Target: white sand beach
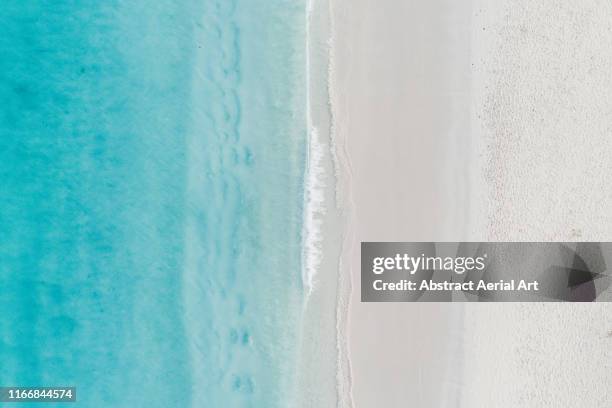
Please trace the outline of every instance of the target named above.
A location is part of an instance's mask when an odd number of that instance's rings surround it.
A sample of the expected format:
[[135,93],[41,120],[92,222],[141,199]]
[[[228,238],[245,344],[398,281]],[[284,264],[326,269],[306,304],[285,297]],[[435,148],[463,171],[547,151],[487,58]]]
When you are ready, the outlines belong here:
[[[495,7],[484,1],[473,2],[472,55],[473,112],[483,144],[484,185],[487,191],[486,239],[493,241],[609,241],[612,236],[612,131],[610,120],[612,109],[612,4],[598,1],[533,1],[497,1]],[[603,407],[612,406],[612,392],[606,385],[612,383],[612,305],[606,303],[588,304],[527,304],[467,305],[465,317],[465,338],[462,407]]]
[[486,1],[332,0],[331,97],[340,207],[344,215],[343,243],[340,272],[340,358],[342,406],[359,408],[382,407],[612,407],[612,392],[605,387],[612,382],[612,307],[606,304],[478,304],[360,303],[360,241],[608,241],[612,234],[612,125],[612,5],[599,1]]
[[361,303],[359,281],[359,245],[361,241],[419,241],[469,239],[470,179],[468,162],[471,155],[469,103],[470,9],[453,6],[453,1],[411,2],[384,0],[375,3],[366,1],[334,1],[332,14],[334,23],[332,101],[338,157],[342,169],[339,188],[347,215],[341,274],[352,276],[352,282],[346,335],[351,377],[350,395],[345,398],[357,407],[432,407],[447,403],[452,405],[457,397],[457,375],[461,367],[461,305],[391,303],[387,304]]

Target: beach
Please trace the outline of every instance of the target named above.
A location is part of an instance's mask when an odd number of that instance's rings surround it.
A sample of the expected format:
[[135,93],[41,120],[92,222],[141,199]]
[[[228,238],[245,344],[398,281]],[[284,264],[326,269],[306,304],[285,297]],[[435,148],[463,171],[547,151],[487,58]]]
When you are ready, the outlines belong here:
[[[483,1],[473,4],[472,50],[473,113],[483,144],[483,182],[487,192],[486,239],[492,241],[610,241],[611,231],[612,186],[607,179],[612,166],[609,122],[612,61],[609,57],[612,37],[609,25],[612,9],[609,4],[595,1],[573,2],[546,2],[504,1],[492,7]],[[612,382],[611,306],[606,303],[584,304],[523,304],[469,305],[465,318],[465,352],[463,405],[473,407],[609,406],[612,402],[612,393],[603,385]]]
[[333,137],[338,166],[337,189],[344,219],[339,291],[340,353],[343,407],[476,407],[609,406],[612,396],[603,386],[612,380],[609,306],[603,304],[472,304],[360,303],[360,241],[609,241],[612,188],[606,177],[612,165],[609,121],[612,65],[609,55],[611,7],[596,1],[576,3],[509,1],[491,2],[413,1],[331,1],[332,23],[330,95],[333,115]]
[[369,2],[333,2],[334,24],[332,98],[335,116],[334,132],[341,169],[339,188],[347,213],[340,274],[351,276],[346,335],[348,340],[345,350],[350,364],[351,386],[346,400],[356,407],[399,407],[411,403],[418,407],[442,406],[454,403],[461,365],[462,307],[450,304],[360,303],[360,259],[359,246],[361,241],[438,241],[468,239],[470,235],[471,184],[469,163],[471,152],[469,104],[469,29],[470,9],[446,1],[424,2],[400,2],[388,0],[374,4]]
[[360,297],[360,244],[365,241],[608,241],[612,230],[612,44],[612,6],[602,1],[452,0],[267,0],[240,2],[235,0],[139,1],[128,2],[6,2],[0,15],[0,176],[0,387],[71,387],[84,407],[143,407],[366,408],[435,407],[612,407],[612,308],[607,304],[364,303]]

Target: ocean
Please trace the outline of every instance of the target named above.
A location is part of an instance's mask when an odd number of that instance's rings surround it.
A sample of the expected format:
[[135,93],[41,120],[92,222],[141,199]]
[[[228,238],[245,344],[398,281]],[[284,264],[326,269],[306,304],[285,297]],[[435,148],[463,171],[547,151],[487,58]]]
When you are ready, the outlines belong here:
[[93,1],[81,0],[28,1],[4,0],[0,20],[0,386],[76,386],[78,407],[287,407],[293,396],[304,292],[302,273],[302,234],[307,141],[306,70],[306,0]]

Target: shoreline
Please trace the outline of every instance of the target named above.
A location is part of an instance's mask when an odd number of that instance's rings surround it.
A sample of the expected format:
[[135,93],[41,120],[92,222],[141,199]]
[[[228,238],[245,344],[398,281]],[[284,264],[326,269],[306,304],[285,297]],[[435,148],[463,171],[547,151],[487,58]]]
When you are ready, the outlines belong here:
[[333,151],[331,110],[328,85],[329,77],[329,45],[330,29],[329,0],[308,0],[306,5],[307,31],[307,99],[308,142],[307,169],[305,181],[303,247],[303,276],[304,296],[302,315],[301,343],[298,350],[298,377],[296,387],[296,399],[292,406],[305,408],[318,407],[338,406],[338,351],[336,342],[329,339],[338,339],[336,315],[330,310],[336,310],[341,236],[343,222],[339,205],[336,200],[336,165]]
[[338,9],[339,2],[332,0],[327,0],[329,13],[329,26],[330,34],[328,54],[328,98],[331,114],[330,130],[331,144],[331,152],[334,163],[334,197],[341,221],[341,228],[337,267],[336,272],[337,277],[336,318],[337,370],[336,378],[337,394],[338,398],[337,407],[355,408],[353,393],[353,371],[349,348],[349,325],[353,288],[352,275],[346,273],[347,261],[344,256],[347,247],[350,247],[354,239],[353,231],[349,228],[354,204],[347,188],[348,182],[352,177],[352,164],[347,151],[344,123],[340,119],[343,115],[340,95],[342,88],[337,68],[338,58],[342,58],[337,31],[342,19],[346,18],[347,9]]

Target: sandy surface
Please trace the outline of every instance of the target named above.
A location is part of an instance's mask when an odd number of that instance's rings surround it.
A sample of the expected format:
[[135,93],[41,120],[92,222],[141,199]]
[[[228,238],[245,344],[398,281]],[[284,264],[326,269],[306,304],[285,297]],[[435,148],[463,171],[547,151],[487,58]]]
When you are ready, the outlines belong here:
[[341,293],[351,294],[339,304],[349,303],[340,350],[347,358],[344,380],[351,386],[340,390],[346,407],[553,407],[612,406],[612,393],[605,386],[612,383],[612,309],[609,305],[520,304],[364,304],[359,299],[359,245],[360,241],[551,240],[610,240],[612,233],[612,158],[612,6],[603,1],[529,1],[469,2],[397,0],[336,0],[332,1],[333,40],[331,89],[340,196],[346,220],[340,275],[352,278],[340,283]]
[[[473,5],[472,33],[472,115],[483,145],[483,172],[487,198],[486,227],[487,239],[503,241],[608,241],[612,238],[612,75],[612,4],[600,1],[498,1],[493,8],[488,1],[480,0]],[[469,305],[466,309],[462,407],[612,407],[612,356],[612,304],[557,304],[519,304]]]
[[334,25],[332,99],[338,158],[342,168],[340,190],[348,218],[341,274],[353,277],[346,337],[351,369],[352,398],[355,406],[360,408],[417,406],[431,407],[456,400],[456,373],[460,368],[460,359],[456,358],[461,345],[461,305],[443,304],[364,304],[359,300],[359,242],[364,241],[410,241],[449,240],[467,238],[470,204],[469,168],[466,161],[470,158],[469,76],[469,12],[452,7],[453,1],[341,1],[334,2]]

